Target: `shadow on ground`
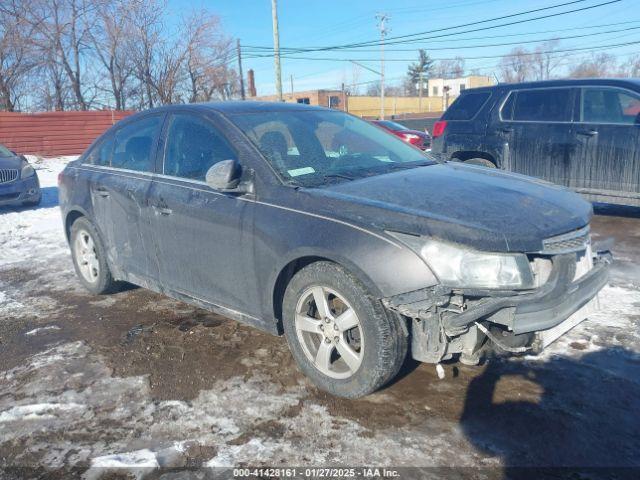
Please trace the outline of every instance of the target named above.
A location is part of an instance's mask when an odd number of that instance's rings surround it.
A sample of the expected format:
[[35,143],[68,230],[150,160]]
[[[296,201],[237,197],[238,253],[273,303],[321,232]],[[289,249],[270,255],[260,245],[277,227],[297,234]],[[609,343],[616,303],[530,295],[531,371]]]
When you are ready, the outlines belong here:
[[[504,478],[620,478],[640,478],[640,460],[640,355],[618,347],[585,354],[580,358],[556,357],[544,363],[494,361],[489,364],[484,372],[470,382],[459,424],[472,444],[479,450],[502,458],[504,465]],[[550,470],[531,469],[542,465]],[[571,472],[555,469],[561,467],[568,467]],[[514,391],[518,399],[514,400]]]

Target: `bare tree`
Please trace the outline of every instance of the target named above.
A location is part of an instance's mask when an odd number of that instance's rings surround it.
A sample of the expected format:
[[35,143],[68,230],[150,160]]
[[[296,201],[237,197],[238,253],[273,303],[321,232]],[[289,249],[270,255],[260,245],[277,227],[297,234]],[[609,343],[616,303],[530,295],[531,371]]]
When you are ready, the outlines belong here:
[[560,45],[560,40],[552,40],[543,43],[536,48],[530,60],[533,75],[536,80],[549,80],[557,70],[563,63],[566,60],[567,56],[556,51]]
[[620,68],[620,75],[624,77],[632,77],[636,78],[640,77],[640,54],[635,54],[628,59]]
[[533,70],[531,56],[523,47],[516,47],[509,52],[506,56],[502,57],[499,66],[502,78],[503,81],[509,83],[517,83],[526,81],[532,79]]
[[99,5],[96,26],[90,33],[92,50],[101,65],[107,72],[109,79],[109,85],[108,89],[114,101],[116,110],[124,110],[127,105],[128,93],[127,89],[134,72],[134,63],[130,55],[131,45],[131,37],[133,30],[129,13],[133,0],[112,0]]
[[433,76],[437,78],[444,78],[446,79],[463,77],[465,73],[465,63],[464,59],[460,57],[456,57],[455,59],[451,59],[443,60],[438,61],[433,68]]
[[618,72],[618,67],[616,59],[614,55],[602,51],[601,53],[593,54],[589,57],[584,59],[579,63],[571,68],[568,75],[573,78],[586,78],[612,76],[617,76]]
[[32,27],[21,19],[0,8],[0,109],[14,111],[22,95],[26,94],[26,86],[28,82],[28,76],[32,74],[37,65],[33,47],[29,39],[32,33]]

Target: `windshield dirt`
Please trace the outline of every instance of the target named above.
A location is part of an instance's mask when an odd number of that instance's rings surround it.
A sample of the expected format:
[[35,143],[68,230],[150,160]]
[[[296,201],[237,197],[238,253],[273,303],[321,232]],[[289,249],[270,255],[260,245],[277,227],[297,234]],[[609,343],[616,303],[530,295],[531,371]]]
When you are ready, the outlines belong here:
[[285,181],[304,186],[316,186],[333,181],[347,181],[387,173],[400,167],[409,168],[437,163],[433,158],[393,136],[364,121],[341,112],[323,111],[272,112],[230,115],[231,120],[246,134]]

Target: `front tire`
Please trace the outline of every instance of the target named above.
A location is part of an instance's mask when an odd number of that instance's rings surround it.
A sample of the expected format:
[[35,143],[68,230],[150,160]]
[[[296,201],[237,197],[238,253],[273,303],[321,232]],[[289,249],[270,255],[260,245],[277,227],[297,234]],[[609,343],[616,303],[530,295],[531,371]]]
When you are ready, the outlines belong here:
[[381,304],[354,275],[335,263],[321,261],[311,264],[301,270],[292,278],[285,292],[283,303],[283,318],[285,335],[293,355],[301,370],[321,389],[339,397],[356,398],[369,394],[383,386],[396,376],[406,357],[408,346],[408,339],[401,324],[402,320],[398,315],[386,311]]
[[84,217],[80,217],[73,223],[70,233],[70,243],[73,261],[76,273],[83,286],[92,293],[98,295],[116,292],[120,284],[114,280],[107,263],[106,250],[94,225]]

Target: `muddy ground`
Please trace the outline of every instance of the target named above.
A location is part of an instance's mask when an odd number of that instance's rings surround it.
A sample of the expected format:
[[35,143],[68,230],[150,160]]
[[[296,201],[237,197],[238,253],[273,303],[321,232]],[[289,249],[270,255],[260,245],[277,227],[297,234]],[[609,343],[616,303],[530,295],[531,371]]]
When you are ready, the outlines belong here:
[[[431,475],[476,478],[499,478],[522,475],[521,467],[590,467],[586,475],[606,475],[611,467],[633,467],[637,470],[617,470],[617,475],[640,475],[640,299],[640,210],[601,207],[592,224],[596,238],[614,237],[616,258],[610,286],[603,293],[603,310],[551,347],[541,358],[490,359],[476,368],[454,363],[444,365],[446,376],[440,381],[433,366],[407,361],[399,378],[380,392],[359,401],[337,399],[319,391],[298,372],[284,340],[136,287],[111,296],[94,297],[84,292],[76,280],[61,239],[52,255],[20,259],[0,265],[0,463],[8,477],[50,477],[122,478],[131,466],[136,476],[180,478],[178,473],[160,469],[208,466],[269,465],[326,466],[331,465],[448,467],[429,471]],[[16,255],[24,255],[24,248],[16,248]]]

